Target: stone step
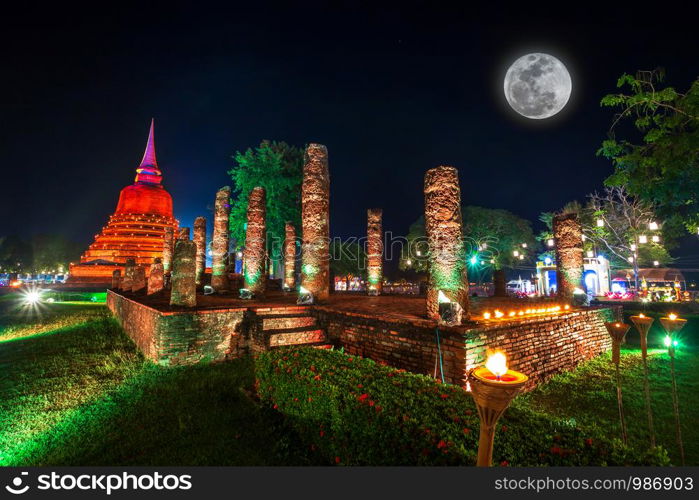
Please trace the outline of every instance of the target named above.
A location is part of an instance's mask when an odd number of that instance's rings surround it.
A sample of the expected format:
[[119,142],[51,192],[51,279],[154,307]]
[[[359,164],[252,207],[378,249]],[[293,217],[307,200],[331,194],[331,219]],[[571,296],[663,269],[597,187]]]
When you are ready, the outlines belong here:
[[296,315],[290,315],[268,315],[262,317],[262,327],[263,331],[268,331],[284,329],[301,328],[306,328],[315,327],[317,323],[316,318],[312,316],[298,314]]
[[285,307],[254,307],[250,309],[258,316],[260,317],[275,316],[284,316],[307,315],[310,313],[310,308],[307,306],[290,305]]
[[327,338],[325,332],[321,329],[290,328],[292,329],[282,329],[269,332],[269,347],[276,347],[294,345],[303,345],[321,343],[327,343]]
[[270,346],[271,349],[282,349],[286,348],[290,349],[296,347],[308,347],[316,349],[333,349],[334,347],[333,345],[326,342],[313,342],[315,343],[296,344],[282,345]]

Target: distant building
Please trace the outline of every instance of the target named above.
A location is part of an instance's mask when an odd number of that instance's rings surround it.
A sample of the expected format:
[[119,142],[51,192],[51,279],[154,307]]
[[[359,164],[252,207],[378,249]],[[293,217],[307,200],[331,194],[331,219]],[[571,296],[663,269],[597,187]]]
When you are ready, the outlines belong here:
[[162,257],[165,227],[172,227],[177,230],[178,222],[173,216],[172,196],[161,186],[162,174],[157,164],[154,140],[154,125],[152,121],[147,143],[142,161],[136,170],[137,174],[134,183],[126,187],[121,191],[116,210],[100,233],[95,236],[95,241],[81,257],[80,263],[71,264],[69,281],[102,282],[110,282],[113,270],[122,269],[127,259],[132,258],[139,264],[145,265],[148,273],[150,266],[156,257]]
[[[587,257],[583,259],[583,268],[584,268],[582,288],[589,294],[595,296],[601,296],[607,294],[611,289],[611,275],[609,261],[601,255],[596,257]],[[537,262],[537,277],[536,281],[537,287],[537,291],[539,295],[552,295],[556,293],[557,289],[556,263],[549,258],[545,261],[541,261]]]

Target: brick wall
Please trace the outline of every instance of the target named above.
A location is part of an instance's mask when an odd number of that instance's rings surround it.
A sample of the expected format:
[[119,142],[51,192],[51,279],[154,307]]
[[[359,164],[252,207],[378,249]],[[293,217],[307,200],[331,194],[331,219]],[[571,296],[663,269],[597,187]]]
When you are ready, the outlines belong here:
[[[440,328],[439,335],[444,375],[447,382],[464,385],[467,370],[484,361],[486,350],[499,348],[506,352],[512,369],[521,371],[530,376],[532,386],[561,371],[574,368],[579,362],[593,357],[610,348],[612,344],[602,322],[615,319],[619,312],[611,308],[598,308],[524,320],[485,323],[475,328]],[[396,324],[363,317],[316,309],[320,325],[326,329],[329,340],[347,352],[403,369],[432,376],[435,372],[435,362],[437,358],[437,333],[434,327],[425,327],[423,322]]]
[[107,305],[125,331],[133,340],[146,357],[159,364],[168,365],[190,364],[203,360],[217,361],[230,357],[238,357],[245,349],[246,309],[206,310],[190,312],[161,312],[110,291],[107,296]]

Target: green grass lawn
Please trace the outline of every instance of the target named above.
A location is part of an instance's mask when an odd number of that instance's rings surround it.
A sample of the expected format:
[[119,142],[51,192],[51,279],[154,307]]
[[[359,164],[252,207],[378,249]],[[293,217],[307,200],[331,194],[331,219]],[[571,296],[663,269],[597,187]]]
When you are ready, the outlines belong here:
[[[321,460],[290,428],[278,413],[256,403],[253,393],[254,375],[251,359],[176,368],[162,368],[144,360],[104,306],[89,303],[47,304],[32,311],[5,296],[0,299],[0,465],[299,465],[322,464]],[[566,420],[583,428],[598,427],[610,436],[618,435],[618,416],[610,356],[604,355],[580,366],[576,371],[559,375],[530,393],[519,397],[515,403]],[[699,465],[699,433],[692,423],[699,405],[699,354],[681,350],[676,362],[687,464]],[[657,442],[667,449],[674,463],[679,463],[672,414],[668,357],[663,350],[654,350],[650,359],[651,386]],[[623,351],[623,392],[631,445],[644,449],[648,440],[640,352],[632,348]]]
[[90,304],[53,304],[44,306],[41,324],[31,322],[29,313],[7,300],[0,303],[0,432],[0,465],[296,465],[315,464],[317,460],[275,412],[259,406],[249,395],[254,382],[252,364],[249,359],[221,364],[165,369],[145,361],[104,307]]

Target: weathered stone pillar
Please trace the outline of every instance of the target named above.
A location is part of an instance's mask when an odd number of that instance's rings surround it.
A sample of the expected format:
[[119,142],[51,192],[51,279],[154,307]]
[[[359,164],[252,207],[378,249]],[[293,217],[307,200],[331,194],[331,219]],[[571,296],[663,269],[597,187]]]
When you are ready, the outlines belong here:
[[229,244],[230,193],[232,189],[228,186],[222,188],[217,192],[215,201],[212,243],[212,274],[211,285],[217,292],[229,290],[229,283],[226,265],[226,260]]
[[150,295],[159,292],[163,289],[164,285],[164,267],[160,258],[156,258],[150,270],[148,281],[147,294]]
[[171,280],[171,293],[170,304],[178,306],[191,307],[196,307],[196,285],[195,281],[196,263],[196,246],[193,241],[186,239],[182,239],[176,241],[175,248]]
[[120,280],[121,282],[121,270],[118,269],[112,272],[112,279],[111,288],[114,289],[119,289],[121,285]]
[[177,236],[177,240],[188,239],[190,239],[190,228],[188,227],[180,227],[178,230]]
[[382,219],[382,209],[367,209],[367,259],[368,293],[378,295],[382,293],[383,273],[383,242]]
[[286,222],[285,227],[284,256],[284,287],[292,291],[295,287],[295,273],[296,251],[296,232],[294,227],[290,222]]
[[194,222],[194,235],[193,240],[196,246],[196,284],[198,285],[202,284],[206,261],[206,217],[197,217]]
[[136,266],[134,259],[130,258],[125,261],[124,276],[121,282],[121,290],[129,292],[132,290],[134,277],[134,270]]
[[316,301],[322,301],[327,299],[329,295],[329,196],[329,177],[327,148],[319,144],[309,144],[305,153],[301,199],[302,207],[302,253],[301,286],[307,291],[311,293]]
[[255,187],[250,193],[248,201],[246,238],[245,242],[243,275],[244,279],[244,287],[254,293],[256,297],[263,297],[265,293],[267,277],[265,269],[266,253],[266,193],[263,187]]
[[174,247],[174,228],[169,226],[165,228],[163,246],[163,261],[164,274],[166,275],[170,273],[172,268],[172,263]]
[[459,304],[462,311],[462,318],[468,318],[469,312],[468,281],[462,232],[461,202],[458,172],[455,168],[448,166],[441,166],[427,171],[424,181],[425,207],[425,227],[429,250],[428,262],[429,276],[427,295],[427,313],[429,318],[440,320],[439,301]]
[[133,275],[132,290],[134,293],[145,289],[147,285],[146,280],[146,271],[144,265],[137,265],[133,270]]
[[507,297],[506,287],[506,283],[505,272],[503,269],[494,269],[493,272],[494,296],[497,297]]
[[566,301],[572,301],[573,293],[576,288],[582,288],[583,266],[583,250],[582,229],[576,213],[555,215],[553,221],[553,233],[555,242],[557,273],[557,294],[560,299]]

